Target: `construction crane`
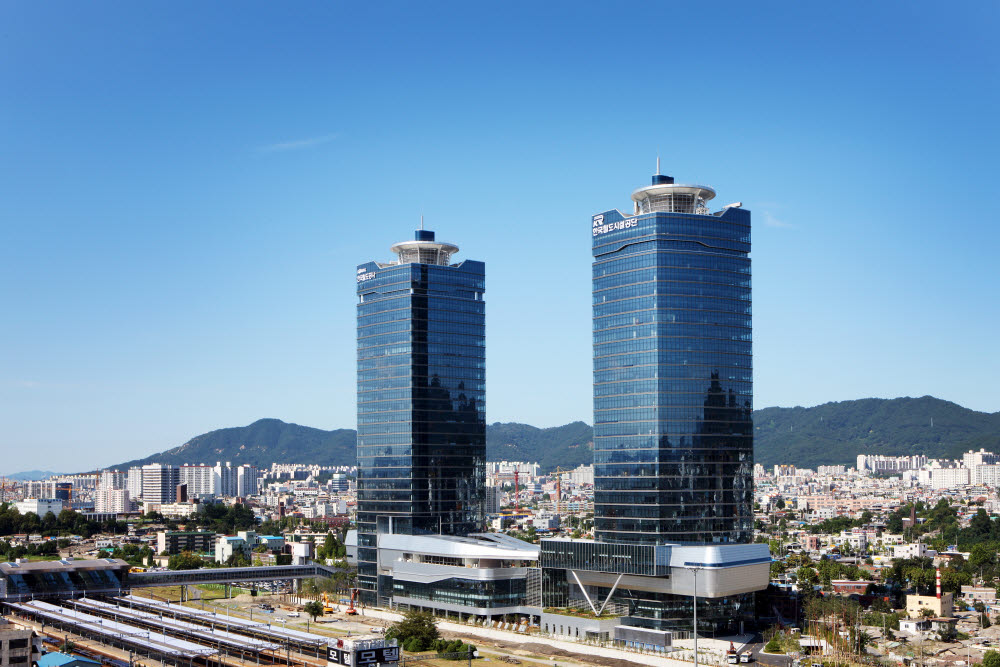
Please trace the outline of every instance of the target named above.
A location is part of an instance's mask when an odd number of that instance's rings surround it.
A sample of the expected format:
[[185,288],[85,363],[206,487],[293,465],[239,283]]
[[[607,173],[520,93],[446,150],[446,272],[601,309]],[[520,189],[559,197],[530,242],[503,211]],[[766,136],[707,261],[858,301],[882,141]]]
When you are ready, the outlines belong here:
[[6,502],[6,493],[8,489],[13,491],[17,485],[15,483],[11,482],[5,478],[0,478],[0,502]]

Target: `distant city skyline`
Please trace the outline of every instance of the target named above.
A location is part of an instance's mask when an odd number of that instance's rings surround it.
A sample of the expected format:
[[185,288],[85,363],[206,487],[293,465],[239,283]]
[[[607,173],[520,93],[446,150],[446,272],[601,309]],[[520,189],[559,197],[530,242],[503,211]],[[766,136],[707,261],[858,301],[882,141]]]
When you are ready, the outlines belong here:
[[967,2],[949,9],[962,31],[942,31],[929,2],[868,6],[861,22],[855,8],[781,3],[761,8],[723,2],[702,25],[686,19],[684,30],[666,30],[678,17],[670,7],[573,3],[517,7],[382,5],[314,5],[293,12],[261,3],[199,7],[196,15],[179,7],[4,5],[0,85],[8,94],[0,112],[0,293],[7,325],[0,329],[0,418],[5,471],[95,468],[175,447],[198,434],[267,417],[326,429],[355,427],[354,295],[348,285],[358,257],[378,257],[417,227],[421,214],[442,238],[460,238],[490,268],[486,298],[487,378],[491,392],[486,421],[519,421],[542,427],[592,419],[589,216],[615,202],[625,212],[632,187],[648,178],[659,154],[664,171],[717,188],[720,208],[737,195],[754,215],[754,407],[809,405],[866,397],[936,396],[985,413],[1000,411],[1000,389],[988,380],[1000,372],[993,250],[1000,236],[988,207],[994,190],[998,56],[991,44],[1000,5]]

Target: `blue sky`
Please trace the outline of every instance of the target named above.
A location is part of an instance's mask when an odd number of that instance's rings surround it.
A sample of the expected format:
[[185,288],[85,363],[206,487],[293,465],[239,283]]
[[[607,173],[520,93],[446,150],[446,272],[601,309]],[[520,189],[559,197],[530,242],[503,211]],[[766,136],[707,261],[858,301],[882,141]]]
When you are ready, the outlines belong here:
[[648,182],[659,153],[665,174],[715,187],[719,206],[738,200],[753,212],[755,407],[809,405],[846,399],[932,394],[981,411],[999,411],[996,179],[1000,5],[991,2],[927,3],[419,3],[5,3],[0,6],[0,398],[1,470],[94,468],[168,448],[208,430],[274,417],[322,428],[354,427],[354,268],[361,261],[390,258],[389,245],[410,236],[420,220],[487,266],[488,419],[546,426],[591,419],[590,214],[628,205],[631,190]]

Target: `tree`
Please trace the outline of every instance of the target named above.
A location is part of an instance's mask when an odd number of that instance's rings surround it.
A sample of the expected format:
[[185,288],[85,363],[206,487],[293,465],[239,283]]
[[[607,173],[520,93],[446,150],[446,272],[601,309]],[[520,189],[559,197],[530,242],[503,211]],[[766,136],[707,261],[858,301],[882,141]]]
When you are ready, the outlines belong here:
[[941,569],[941,578],[942,590],[946,592],[953,592],[957,594],[960,592],[963,585],[970,585],[972,581],[971,573],[959,571],[951,568]]
[[1000,667],[1000,653],[994,650],[988,650],[984,655],[982,662],[982,667]]
[[405,650],[412,652],[419,652],[427,649],[439,638],[439,634],[434,617],[430,613],[412,610],[406,612],[401,620],[393,625],[386,631],[385,636],[388,639],[396,638],[404,646]]
[[814,595],[814,587],[818,580],[818,576],[816,570],[806,566],[802,566],[796,571],[797,585],[797,589],[800,595],[807,597]]
[[[974,569],[978,570],[979,568],[989,566],[995,563],[997,552],[995,543],[981,543],[973,545],[970,550],[969,565]],[[984,515],[984,511],[980,510]]]
[[992,531],[993,523],[984,508],[979,508],[970,521],[967,534],[971,536],[983,538],[988,538]]
[[203,562],[201,558],[190,551],[182,551],[181,553],[170,556],[168,562],[168,569],[173,570],[181,570],[198,569],[202,566]]
[[226,559],[225,564],[228,567],[247,567],[251,566],[251,561],[245,554],[240,551],[236,551]]
[[859,633],[853,626],[849,630],[849,634],[851,642],[852,650],[856,651],[859,655],[864,655],[866,647],[872,644],[872,638],[866,631],[862,630]]
[[311,616],[314,623],[318,617],[323,615],[325,611],[324,606],[322,603],[316,600],[308,601],[304,606],[304,609],[307,614]]
[[334,559],[337,555],[337,541],[332,531],[329,531],[326,536],[323,545],[317,551],[317,557],[319,560]]

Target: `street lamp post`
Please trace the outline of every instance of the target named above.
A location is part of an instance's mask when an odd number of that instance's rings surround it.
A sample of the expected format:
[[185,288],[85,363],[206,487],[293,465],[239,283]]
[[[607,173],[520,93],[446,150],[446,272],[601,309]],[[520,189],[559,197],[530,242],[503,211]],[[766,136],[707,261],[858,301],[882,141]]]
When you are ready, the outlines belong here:
[[693,604],[693,632],[694,654],[694,667],[698,667],[698,644],[697,621],[697,577],[698,567],[687,567],[693,574],[694,587]]

